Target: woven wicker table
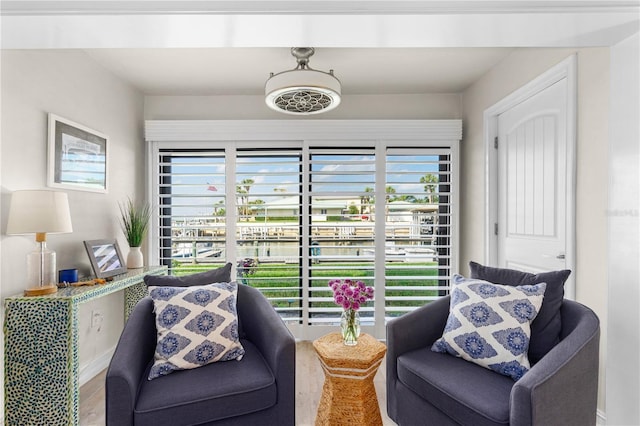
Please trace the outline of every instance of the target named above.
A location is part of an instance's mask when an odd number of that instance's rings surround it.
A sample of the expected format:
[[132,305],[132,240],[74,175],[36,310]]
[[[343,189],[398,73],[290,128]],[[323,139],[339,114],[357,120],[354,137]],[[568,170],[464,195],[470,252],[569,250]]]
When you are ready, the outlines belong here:
[[344,346],[340,332],[335,332],[324,336],[314,341],[313,345],[325,373],[325,380],[316,418],[315,425],[383,425],[373,380],[386,352],[386,346],[367,334],[362,334],[358,339],[357,346]]

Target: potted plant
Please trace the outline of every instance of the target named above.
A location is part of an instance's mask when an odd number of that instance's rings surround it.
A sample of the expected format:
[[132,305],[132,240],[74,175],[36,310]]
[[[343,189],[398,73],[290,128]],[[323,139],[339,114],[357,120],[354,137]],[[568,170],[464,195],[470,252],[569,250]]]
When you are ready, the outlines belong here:
[[125,204],[120,204],[121,220],[121,225],[129,246],[129,252],[127,258],[127,268],[134,269],[143,267],[144,262],[143,255],[140,248],[148,230],[148,226],[151,213],[150,207],[147,203],[137,206],[130,197]]

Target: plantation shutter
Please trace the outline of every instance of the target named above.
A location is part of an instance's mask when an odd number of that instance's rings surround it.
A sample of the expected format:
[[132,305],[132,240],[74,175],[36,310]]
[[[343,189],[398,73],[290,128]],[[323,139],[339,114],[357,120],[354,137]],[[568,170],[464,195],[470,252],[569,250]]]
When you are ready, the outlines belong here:
[[[369,286],[374,286],[374,216],[373,191],[375,187],[375,149],[357,149],[315,148],[310,150],[309,161],[309,198],[310,239],[309,296],[309,324],[336,324],[343,309],[334,303],[332,293],[327,286],[330,279],[359,279]],[[360,310],[362,324],[374,324],[374,309],[373,302],[367,302]]]
[[299,323],[302,319],[302,292],[301,263],[303,259],[301,248],[301,156],[300,150],[238,150],[235,159],[235,182],[236,213],[228,219],[236,221],[236,231],[235,242],[238,259],[237,278],[240,283],[259,288],[286,322]]
[[[238,150],[232,161],[224,150],[161,150],[158,163],[158,203],[160,263],[168,266],[173,275],[186,275],[220,267],[229,261],[235,264],[237,281],[260,289],[286,321],[301,322],[301,281],[300,190],[301,160],[299,151]],[[227,246],[233,240],[236,259],[229,259]],[[233,191],[234,197],[227,199],[227,184],[234,179]],[[228,234],[231,221],[236,235]]]
[[414,309],[442,296],[449,291],[451,271],[451,218],[452,212],[451,195],[451,153],[449,149],[403,149],[396,148],[387,150],[385,188],[386,199],[385,246],[385,317],[393,317]]
[[[335,304],[327,284],[330,279],[359,279],[378,290],[375,301],[367,302],[360,312],[363,324],[374,324],[375,304],[384,304],[384,318],[392,318],[448,293],[451,274],[452,229],[451,152],[445,148],[387,148],[384,162],[384,173],[376,172],[376,152],[374,148],[348,149],[335,148],[309,148],[306,170],[301,150],[237,150],[232,160],[224,150],[161,150],[158,163],[158,222],[160,245],[160,263],[169,266],[173,274],[184,275],[222,266],[227,261],[235,262],[238,282],[259,288],[286,321],[301,323],[307,310],[307,324],[336,324],[342,309]],[[236,259],[228,259],[229,225],[233,221]],[[384,200],[376,202],[376,186],[384,186]],[[227,183],[235,179],[232,199],[227,199]],[[376,235],[376,221],[384,221],[384,235]],[[384,275],[376,277],[376,261],[384,264]],[[376,238],[384,239],[384,253],[376,250]],[[304,265],[307,266],[308,286],[304,285]],[[302,250],[304,237],[309,251]],[[305,170],[307,186],[303,185]]]
[[452,273],[457,272],[458,160],[460,121],[406,122],[353,121],[320,123],[295,120],[282,124],[256,122],[246,130],[246,123],[207,121],[147,122],[146,136],[149,141],[149,199],[154,211],[149,243],[151,263],[168,265],[171,274],[182,275],[218,268],[231,261],[234,265],[232,279],[260,290],[298,338],[313,339],[337,329],[342,308],[334,303],[329,280],[353,278],[375,288],[374,300],[366,301],[360,310],[363,331],[384,338],[385,322],[447,294]]
[[174,269],[183,275],[202,271],[202,265],[219,266],[214,264],[226,259],[226,239],[225,216],[227,205],[225,194],[226,183],[224,151],[174,150],[162,150],[159,155],[158,168],[158,188],[157,195],[160,259],[160,264],[168,266],[173,273]]

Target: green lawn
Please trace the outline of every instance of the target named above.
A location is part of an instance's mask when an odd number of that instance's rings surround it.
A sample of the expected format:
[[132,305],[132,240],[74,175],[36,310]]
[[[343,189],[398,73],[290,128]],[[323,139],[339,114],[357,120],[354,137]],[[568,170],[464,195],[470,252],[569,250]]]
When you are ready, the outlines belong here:
[[[385,290],[386,307],[415,306],[422,306],[425,302],[421,300],[387,300],[392,297],[415,296],[426,297],[437,296],[438,292],[431,288],[438,285],[437,274],[437,263],[433,262],[403,263],[403,267],[412,267],[403,269],[387,268],[386,273],[387,279],[386,286],[396,288]],[[252,268],[251,273],[244,277],[238,277],[238,281],[259,289],[269,298],[274,298],[271,303],[276,307],[300,307],[299,299],[301,295],[299,276],[300,272],[298,265],[279,263],[268,263]],[[364,267],[372,267],[371,263],[327,263],[322,264],[323,269],[312,269],[311,274],[311,288],[325,287],[326,291],[312,291],[313,296],[326,297],[331,297],[332,293],[328,286],[328,280],[336,278],[347,278],[360,279],[368,285],[373,285],[373,270],[359,268]],[[179,276],[212,269],[212,264],[175,264],[172,273]],[[314,307],[336,306],[331,302],[315,302]],[[403,290],[402,287],[414,287],[410,290]],[[397,262],[390,265],[397,266]]]

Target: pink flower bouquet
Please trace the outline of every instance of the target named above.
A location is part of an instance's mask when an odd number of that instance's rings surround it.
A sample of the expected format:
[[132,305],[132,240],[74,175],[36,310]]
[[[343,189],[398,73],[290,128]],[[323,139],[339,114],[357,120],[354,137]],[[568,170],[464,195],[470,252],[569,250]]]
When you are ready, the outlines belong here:
[[334,296],[334,300],[336,304],[342,307],[346,310],[352,310],[357,311],[367,301],[373,299],[374,291],[373,287],[366,286],[364,282],[350,279],[331,279],[328,285],[332,289]]

